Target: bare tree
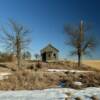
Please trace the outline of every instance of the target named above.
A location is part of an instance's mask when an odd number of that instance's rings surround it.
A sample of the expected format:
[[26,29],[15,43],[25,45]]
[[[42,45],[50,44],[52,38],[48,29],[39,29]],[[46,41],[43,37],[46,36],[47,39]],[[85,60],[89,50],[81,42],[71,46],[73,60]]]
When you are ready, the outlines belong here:
[[22,57],[23,55],[23,59],[31,59],[31,53],[28,51],[25,52],[24,51]]
[[40,56],[39,54],[35,54],[34,57],[35,55],[36,60],[39,60]]
[[29,35],[28,36],[29,30],[27,29],[22,25],[17,24],[17,23],[12,20],[10,20],[10,24],[12,28],[10,32],[8,32],[4,27],[3,30],[4,36],[2,38],[2,43],[4,43],[6,47],[6,49],[7,49],[15,53],[16,54],[18,67],[19,69],[21,66],[21,61],[22,51],[26,49],[27,48],[29,43],[30,43],[30,38],[28,37]]
[[85,34],[90,28],[89,27],[85,27],[83,23],[83,22],[82,20],[79,26],[80,27],[71,26],[67,25],[69,26],[65,26],[65,31],[70,37],[70,39],[68,43],[67,41],[67,45],[69,45],[73,47],[73,51],[71,51],[71,55],[74,56],[72,55],[77,55],[78,57],[78,65],[80,68],[82,56],[85,55],[89,55],[91,51],[95,49],[96,48],[96,44],[97,44],[94,37],[92,36],[87,36],[89,37],[85,36]]

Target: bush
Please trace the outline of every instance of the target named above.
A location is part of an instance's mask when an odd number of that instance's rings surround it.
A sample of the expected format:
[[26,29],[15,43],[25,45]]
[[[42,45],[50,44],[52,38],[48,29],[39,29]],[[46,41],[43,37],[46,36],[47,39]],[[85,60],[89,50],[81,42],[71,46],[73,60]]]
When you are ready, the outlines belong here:
[[37,62],[35,66],[36,66],[37,69],[40,69],[42,66],[41,62]]

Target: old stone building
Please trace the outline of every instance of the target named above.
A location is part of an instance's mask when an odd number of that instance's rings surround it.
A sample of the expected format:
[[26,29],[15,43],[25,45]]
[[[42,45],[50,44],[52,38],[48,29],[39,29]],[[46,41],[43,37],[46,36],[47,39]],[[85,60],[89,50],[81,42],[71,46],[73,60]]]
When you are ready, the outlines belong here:
[[50,44],[49,43],[46,47],[41,50],[41,53],[42,61],[53,61],[58,60],[58,54],[59,50],[55,48],[55,47]]

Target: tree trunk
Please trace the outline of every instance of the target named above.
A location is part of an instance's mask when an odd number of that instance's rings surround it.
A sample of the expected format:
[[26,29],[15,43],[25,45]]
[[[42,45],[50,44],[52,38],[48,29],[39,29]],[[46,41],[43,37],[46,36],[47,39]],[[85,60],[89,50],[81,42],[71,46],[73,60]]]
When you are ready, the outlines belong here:
[[82,66],[81,65],[81,52],[79,50],[78,55],[78,67]]
[[18,62],[18,68],[22,67],[21,66],[21,60],[20,55],[17,60]]
[[17,41],[16,39],[16,45],[17,53],[16,51],[17,55],[17,59],[18,69],[22,68],[21,67],[21,48],[20,37],[19,33],[17,33],[16,37]]
[[17,52],[17,60],[18,70],[21,66],[21,57],[19,49]]
[[82,66],[81,65],[81,61],[82,53],[82,47],[83,35],[83,21],[81,21],[80,28],[79,40],[78,49],[78,67]]

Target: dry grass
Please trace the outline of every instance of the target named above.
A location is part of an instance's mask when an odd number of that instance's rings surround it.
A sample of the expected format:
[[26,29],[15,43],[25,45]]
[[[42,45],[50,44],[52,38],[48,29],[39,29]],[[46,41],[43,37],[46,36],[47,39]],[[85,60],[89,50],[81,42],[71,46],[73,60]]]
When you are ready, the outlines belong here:
[[[90,73],[84,73],[80,74],[76,73],[78,74],[74,73],[68,73],[64,80],[65,82],[65,87],[69,87],[73,88],[78,89],[89,87],[99,87],[100,85],[100,73],[98,72],[94,72]],[[76,85],[72,83],[76,82],[78,82],[77,81],[82,83],[84,85]]]
[[[40,70],[36,71],[35,71],[28,69],[21,69],[16,71],[6,79],[0,81],[0,90],[25,90],[42,89],[54,87],[58,87],[58,84],[59,86],[62,81],[65,84],[64,87],[71,88],[80,89],[88,87],[99,87],[100,85],[100,74],[99,72],[89,73],[72,73],[68,72],[70,73],[58,72],[60,73],[56,72],[54,73],[39,71]],[[77,81],[82,82],[83,85],[79,86],[73,83]]]
[[[24,61],[23,63],[22,61],[22,68],[26,69],[30,69],[35,70],[35,71],[40,70],[44,71],[48,69],[61,69],[74,70],[72,69],[77,70],[84,70],[95,71],[99,71],[97,70],[99,69],[99,64],[100,64],[99,62],[95,62],[94,65],[92,63],[93,62],[87,62],[89,63],[85,62],[85,63],[80,66],[82,67],[78,67],[77,65],[78,64],[70,61],[65,61],[51,62],[46,63],[42,62],[28,62]],[[3,67],[9,69],[13,71],[16,71],[17,70],[17,66],[16,62],[11,62],[13,63],[9,62],[5,62],[7,63],[0,63],[0,67]],[[90,67],[89,65],[93,65],[94,66],[95,65],[96,66],[97,64],[98,67]],[[97,68],[98,68],[98,69],[95,69]],[[85,64],[87,65],[84,65]]]
[[47,72],[45,73],[41,71],[24,70],[23,70],[19,70],[15,72],[14,73],[14,74],[8,77],[10,78],[3,80],[0,81],[0,90],[28,90],[39,89],[43,89],[52,87],[56,87],[61,79],[62,78],[63,78],[65,74],[59,73],[47,73]]
[[[60,82],[64,82],[65,84],[64,88],[65,87],[79,89],[87,87],[100,86],[100,73],[98,72],[96,72],[95,68],[92,68],[88,66],[82,65],[83,66],[79,68],[76,63],[69,62],[69,61],[64,62],[60,61],[62,62],[52,62],[48,63],[38,62],[33,63],[33,62],[26,63],[26,62],[22,64],[22,69],[18,70],[15,63],[5,63],[1,64],[2,68],[11,69],[11,70],[13,73],[14,74],[8,77],[10,78],[3,80],[1,80],[0,83],[0,90],[23,90],[27,89],[28,90],[39,89],[43,89],[47,88],[56,87],[58,86]],[[69,69],[86,70],[94,70],[94,72],[92,73],[74,73],[66,72],[68,73],[61,72],[57,73],[59,72],[52,73],[45,71],[49,68],[64,69]],[[82,86],[78,86],[72,83],[76,82],[77,81],[82,82],[83,84]]]
[[100,60],[86,60],[88,61],[83,61],[83,64],[85,64],[92,67],[100,70]]
[[94,67],[90,67],[90,66],[85,64],[81,64],[81,67],[79,67],[78,68],[77,63],[69,61],[61,61],[57,62],[51,62],[47,63],[47,66],[46,67],[50,69],[61,69],[74,70],[81,70],[94,71],[100,71]]

